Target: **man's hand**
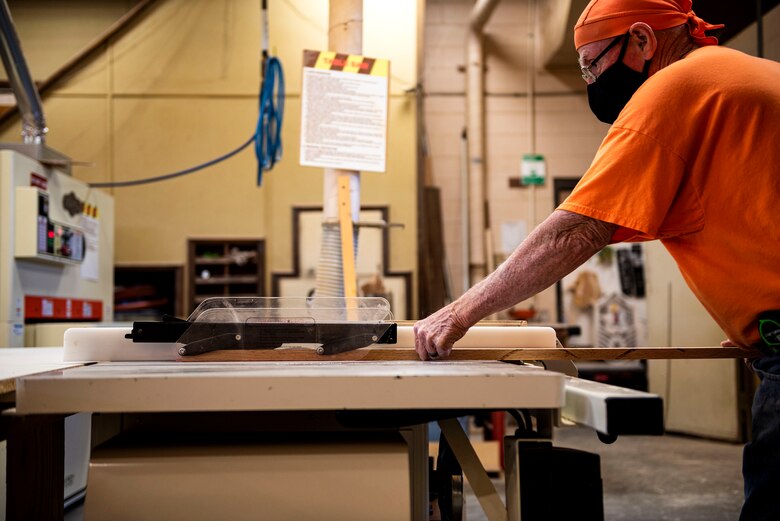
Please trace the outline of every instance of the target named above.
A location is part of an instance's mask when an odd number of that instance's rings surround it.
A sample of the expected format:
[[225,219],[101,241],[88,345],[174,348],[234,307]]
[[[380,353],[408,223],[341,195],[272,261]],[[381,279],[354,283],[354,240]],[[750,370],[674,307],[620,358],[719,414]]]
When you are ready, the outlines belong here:
[[469,328],[483,318],[509,307],[538,293],[572,271],[609,243],[617,225],[566,211],[556,210],[524,240],[518,248],[494,272],[471,288],[454,302],[414,325],[415,345],[418,356],[423,360],[446,357],[451,353],[454,342],[461,338]]
[[414,326],[415,342],[415,348],[420,360],[428,360],[444,358],[450,355],[454,343],[462,337],[470,327],[458,314],[451,304],[439,310],[425,319],[417,322]]

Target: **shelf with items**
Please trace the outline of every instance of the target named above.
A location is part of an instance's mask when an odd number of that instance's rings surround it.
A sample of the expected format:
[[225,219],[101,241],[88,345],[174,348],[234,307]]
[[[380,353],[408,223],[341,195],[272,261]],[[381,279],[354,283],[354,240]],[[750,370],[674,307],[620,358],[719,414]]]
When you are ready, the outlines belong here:
[[194,280],[197,285],[224,285],[226,284],[231,285],[240,284],[238,285],[249,284],[256,284],[258,281],[258,277],[253,275],[229,275],[225,276],[209,276],[206,278],[199,277]]
[[264,279],[264,241],[260,239],[188,239],[188,264],[189,296],[188,300],[191,310],[207,298],[217,296],[261,296],[265,294]]
[[159,320],[164,315],[182,316],[184,312],[182,285],[182,273],[183,269],[181,265],[116,265],[114,273],[115,288],[114,297],[114,319],[118,322],[130,322],[136,320]]
[[257,258],[257,252],[253,251],[241,250],[237,245],[231,254],[224,256],[211,256],[207,255],[201,256],[195,258],[195,263],[199,265],[219,265],[244,264],[250,261],[255,261]]

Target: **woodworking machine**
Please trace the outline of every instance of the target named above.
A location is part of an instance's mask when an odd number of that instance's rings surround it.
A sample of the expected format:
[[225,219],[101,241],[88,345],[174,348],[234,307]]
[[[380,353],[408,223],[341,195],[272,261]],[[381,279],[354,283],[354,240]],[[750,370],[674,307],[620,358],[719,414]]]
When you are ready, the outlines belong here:
[[[458,512],[457,495],[450,490],[463,471],[472,483],[490,484],[451,418],[483,409],[489,394],[500,396],[501,378],[476,383],[486,369],[499,370],[508,383],[544,373],[564,372],[565,407],[511,412],[518,420],[518,432],[504,439],[508,480],[506,512],[510,519],[535,518],[552,502],[538,499],[548,493],[536,486],[543,481],[561,481],[561,472],[590,486],[572,486],[584,492],[578,504],[590,512],[580,519],[602,520],[599,457],[552,446],[552,426],[565,420],[596,429],[603,441],[612,442],[620,434],[663,434],[662,402],[658,396],[580,380],[570,360],[549,360],[536,367],[511,357],[511,353],[564,353],[552,328],[502,325],[477,325],[455,344],[453,355],[465,353],[474,358],[425,362],[417,361],[412,325],[394,323],[389,303],[382,298],[213,298],[205,300],[186,320],[166,316],[161,322],[135,322],[132,328],[105,327],[68,329],[64,339],[64,360],[100,363],[85,368],[83,387],[77,386],[77,371],[64,378],[72,390],[57,391],[65,402],[70,391],[75,401],[84,388],[93,390],[112,381],[112,361],[118,371],[142,382],[200,370],[239,378],[238,367],[261,370],[270,383],[262,389],[288,397],[298,392],[282,383],[292,372],[305,369],[297,383],[308,396],[306,408],[322,408],[315,388],[320,377],[306,379],[307,372],[362,376],[343,389],[332,379],[325,388],[331,399],[345,409],[322,423],[335,422],[352,432],[410,426],[439,420],[444,434],[439,455],[436,471],[430,470],[430,490],[448,512]],[[93,455],[91,508],[113,515],[110,505],[122,503],[111,490],[158,486],[139,484],[123,463],[129,453],[147,463],[156,460],[169,477],[191,472],[176,462],[207,460],[218,466],[235,454],[201,447],[197,451],[177,449],[182,458],[166,459],[166,449],[133,449],[114,445]],[[435,389],[413,376],[428,367],[454,379],[444,392],[452,397],[425,394],[419,410],[409,409],[399,391],[382,392],[384,378],[391,375],[415,389]],[[211,407],[190,390],[188,395],[169,395],[164,410],[197,410]],[[549,391],[540,380],[521,392],[540,395],[527,403],[542,403]],[[312,441],[311,450],[322,450],[330,466],[340,458],[325,446]],[[100,394],[120,400],[122,387],[105,387]],[[242,409],[244,397],[224,397],[234,410]],[[393,449],[371,445],[372,458]],[[486,511],[497,508],[490,497],[480,497]],[[218,393],[229,393],[233,380],[223,380]],[[50,396],[54,388],[40,387],[40,397]],[[269,464],[268,456],[255,455],[259,465]],[[125,406],[106,403],[107,410],[122,410]],[[116,487],[107,486],[104,479],[118,479]],[[331,469],[312,467],[312,472],[331,473]],[[293,448],[279,445],[277,450],[285,454]],[[264,397],[254,394],[252,400],[263,402]],[[24,390],[33,397],[34,385]],[[495,361],[507,356],[510,364]],[[185,397],[198,402],[188,405]],[[132,392],[139,399],[140,388]]]

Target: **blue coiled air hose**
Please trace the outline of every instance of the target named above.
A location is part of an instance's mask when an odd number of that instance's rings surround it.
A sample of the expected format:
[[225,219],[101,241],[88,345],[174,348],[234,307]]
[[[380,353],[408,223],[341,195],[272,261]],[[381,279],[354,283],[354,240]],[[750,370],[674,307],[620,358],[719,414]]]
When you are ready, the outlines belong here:
[[255,136],[255,154],[258,162],[257,183],[259,187],[262,183],[263,172],[271,169],[277,161],[281,160],[282,152],[282,143],[281,134],[285,93],[284,76],[281,62],[275,57],[269,57],[267,61],[260,94],[259,109],[259,114]]

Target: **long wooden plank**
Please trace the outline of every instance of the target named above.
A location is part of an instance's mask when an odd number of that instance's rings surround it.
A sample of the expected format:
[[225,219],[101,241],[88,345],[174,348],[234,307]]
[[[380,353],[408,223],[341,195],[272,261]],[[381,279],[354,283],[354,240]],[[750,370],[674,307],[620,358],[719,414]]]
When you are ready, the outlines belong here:
[[[708,359],[753,358],[761,354],[756,350],[746,350],[734,347],[642,347],[626,348],[616,347],[608,348],[598,347],[596,348],[518,348],[504,349],[482,348],[467,348],[455,349],[447,360],[452,361],[494,360],[505,361],[542,360],[568,360],[579,361],[612,360],[673,359]],[[417,354],[413,349],[407,348],[380,347],[375,348],[365,348],[333,355],[319,355],[308,349],[256,350],[229,350],[215,351],[196,356],[180,357],[180,361],[195,362],[248,361],[391,361],[418,360]]]

